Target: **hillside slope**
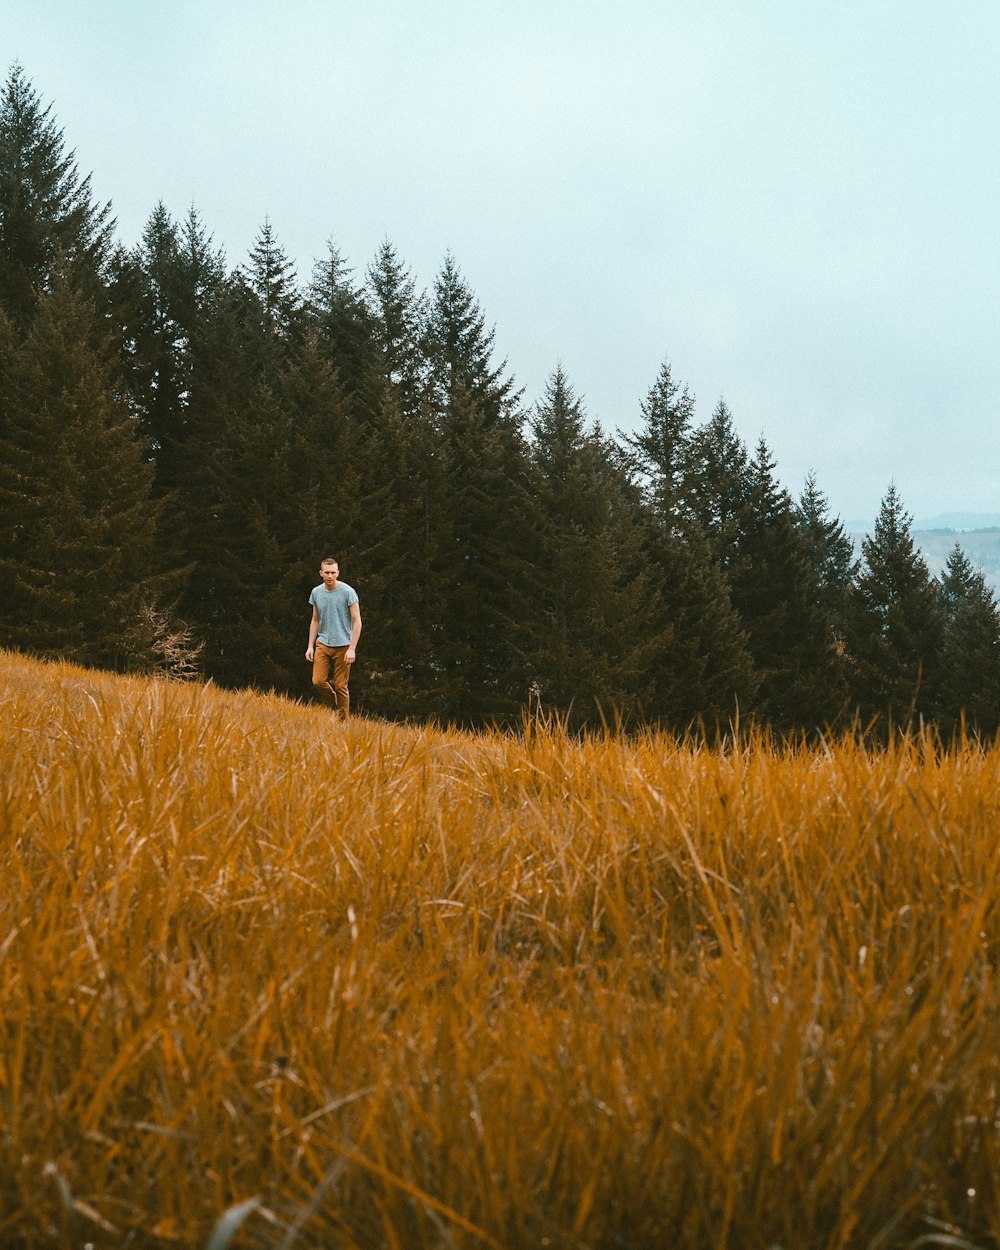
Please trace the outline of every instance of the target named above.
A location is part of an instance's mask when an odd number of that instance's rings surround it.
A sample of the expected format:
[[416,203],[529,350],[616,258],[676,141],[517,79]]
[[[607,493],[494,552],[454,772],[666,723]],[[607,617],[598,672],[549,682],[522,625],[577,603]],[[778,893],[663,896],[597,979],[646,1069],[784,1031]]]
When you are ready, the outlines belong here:
[[223,1211],[243,1247],[590,1247],[901,1246],[948,1237],[977,1245],[1000,1235],[997,1020],[1000,1016],[1000,752],[973,747],[944,752],[917,738],[876,753],[849,741],[784,750],[758,737],[715,751],[653,735],[572,740],[556,726],[530,723],[520,735],[471,735],[358,720],[342,727],[322,709],[206,687],[122,679],[0,653],[0,821],[0,1228],[5,1245],[203,1246]]

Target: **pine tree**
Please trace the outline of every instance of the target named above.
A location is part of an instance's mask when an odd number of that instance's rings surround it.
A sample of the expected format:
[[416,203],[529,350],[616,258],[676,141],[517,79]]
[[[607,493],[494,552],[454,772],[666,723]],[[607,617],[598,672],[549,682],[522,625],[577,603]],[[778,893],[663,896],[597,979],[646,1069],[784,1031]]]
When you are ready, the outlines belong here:
[[179,245],[176,225],[161,201],[156,206],[144,229],[141,246],[131,253],[119,252],[113,260],[112,297],[122,328],[123,357],[136,409],[152,454],[156,456],[166,435],[180,418],[183,386],[179,376],[178,343],[181,332],[174,314],[173,288]]
[[642,507],[645,556],[651,570],[658,622],[653,631],[660,641],[644,684],[642,703],[644,715],[683,730],[695,724],[725,728],[742,708],[751,708],[757,687],[745,634],[731,602],[729,586],[702,528],[685,506],[687,452],[693,417],[693,398],[673,380],[669,364],[664,364],[642,407],[643,425],[638,434],[625,438],[627,463],[639,487]]
[[214,249],[194,208],[180,227],[162,204],[158,203],[145,226],[139,247],[118,261],[116,277],[131,293],[125,317],[126,362],[135,409],[156,464],[158,485],[161,494],[177,485],[176,452],[183,443],[188,399],[191,387],[193,343],[211,298],[219,292],[225,280],[225,263],[221,252]]
[[426,418],[426,365],[423,347],[427,310],[426,296],[417,293],[412,275],[400,260],[393,246],[386,240],[368,270],[366,295],[371,316],[375,349],[375,363],[369,383],[369,405],[374,408],[383,402],[381,391],[388,384],[398,391],[400,410],[405,419],[416,421]]
[[193,206],[182,223],[176,223],[162,203],[156,205],[144,228],[140,245],[128,253],[116,253],[114,279],[127,287],[122,300],[123,336],[140,418],[150,424],[152,442],[159,443],[155,433],[161,423],[148,417],[151,394],[166,408],[172,409],[177,398],[183,403],[190,388],[193,342],[211,301],[221,292],[228,278],[224,252],[215,247]]
[[387,381],[373,392],[357,460],[366,501],[363,530],[358,539],[364,575],[357,586],[364,615],[364,660],[352,682],[371,711],[384,716],[447,719],[449,709],[438,657],[441,635],[448,625],[441,610],[441,589],[437,574],[437,540],[442,524],[439,512],[444,493],[438,435],[430,420],[413,420],[404,415],[399,389]]
[[494,331],[486,329],[485,316],[449,254],[436,280],[422,341],[426,362],[425,407],[432,425],[436,471],[433,480],[441,492],[434,509],[435,525],[431,537],[440,619],[448,624],[438,632],[434,655],[439,678],[438,691],[450,718],[468,723],[511,719],[524,704],[524,683],[514,658],[521,624],[530,608],[523,591],[527,565],[519,543],[528,508],[527,463],[518,398],[513,379],[505,375],[506,362],[493,363]]
[[249,290],[257,298],[247,304],[247,311],[252,314],[256,324],[247,326],[248,337],[254,340],[256,348],[261,354],[258,365],[266,377],[278,372],[302,342],[306,320],[304,301],[298,289],[295,270],[270,223],[266,219],[251,250],[248,263],[243,269]]
[[188,444],[193,432],[190,408],[199,338],[210,321],[210,309],[220,301],[227,281],[224,256],[212,246],[194,207],[181,224],[175,222],[162,204],[157,205],[146,224],[140,245],[128,253],[120,251],[113,260],[109,302],[117,323],[116,337],[120,340],[124,383],[143,443],[155,469],[153,490],[160,519],[157,545],[164,563],[181,574],[190,567],[191,555],[186,546],[185,506],[192,489],[192,454]]
[[184,600],[185,612],[197,622],[206,643],[205,666],[210,675],[225,685],[251,684],[301,692],[305,689],[301,616],[320,546],[323,482],[331,479],[330,430],[339,426],[343,400],[337,380],[312,337],[300,337],[295,296],[280,289],[282,265],[274,265],[273,234],[267,242],[263,273],[236,271],[210,302],[196,336],[183,442],[177,450],[176,532],[191,564]]
[[728,573],[739,556],[740,521],[750,490],[749,456],[746,447],[736,431],[730,411],[724,401],[720,400],[708,422],[694,431],[687,440],[682,490],[685,507],[697,523],[715,553],[724,572]]
[[423,349],[428,361],[429,382],[437,409],[446,409],[456,390],[460,388],[492,424],[516,412],[519,398],[513,379],[505,374],[506,360],[494,366],[495,329],[486,330],[485,317],[453,258],[449,252],[435,282],[423,339]]
[[711,735],[727,731],[744,710],[749,713],[756,706],[760,677],[754,668],[747,633],[732,602],[731,589],[703,535],[696,527],[683,536],[661,534],[650,555],[658,593],[661,644],[651,662],[642,705],[648,716],[682,732],[694,726]]
[[890,487],[881,505],[873,533],[862,542],[862,564],[848,600],[846,642],[854,699],[863,718],[882,717],[889,726],[901,726],[933,712],[933,695],[942,634],[941,616],[934,585],[925,562],[913,542],[911,521],[894,486]]
[[687,388],[674,381],[669,363],[664,361],[656,381],[641,406],[643,425],[638,434],[626,437],[625,443],[630,453],[630,464],[644,485],[647,505],[662,522],[681,528],[684,518],[682,513],[685,490],[686,468],[694,414],[694,400]]
[[424,352],[427,302],[391,244],[385,241],[367,271],[364,292],[366,328],[370,336],[364,350],[364,376],[349,400],[359,428],[357,462],[367,509],[364,532],[359,539],[365,563],[365,658],[359,687],[372,710],[388,715],[448,718],[452,715],[456,675],[445,673],[441,646],[447,646],[441,550],[447,526],[444,437],[428,384],[428,366]]
[[1000,613],[993,590],[988,586],[981,571],[974,568],[957,542],[949,557],[938,586],[938,600],[943,623],[941,658],[937,679],[937,719],[942,728],[954,731],[963,719],[969,728],[986,735],[995,735],[1000,727]]
[[331,241],[326,258],[315,265],[307,293],[307,304],[312,326],[332,366],[337,372],[347,400],[353,406],[363,390],[364,381],[374,368],[373,354],[374,350],[372,318],[365,302],[364,291],[351,279],[351,272],[339,251]]
[[110,255],[114,225],[109,204],[101,207],[92,200],[90,175],[81,179],[72,152],[66,153],[63,134],[52,115],[51,105],[44,107],[20,65],[13,64],[0,97],[0,304],[15,327],[24,325],[33,317],[40,294],[55,281],[57,273],[97,301]]
[[543,707],[570,713],[573,723],[582,724],[599,717],[631,716],[638,708],[646,676],[661,643],[655,632],[648,570],[644,565],[636,502],[626,477],[615,462],[614,448],[598,428],[587,430],[583,408],[560,367],[549,380],[544,398],[531,422],[533,462],[541,530],[525,537],[533,559],[535,583],[532,589],[534,638],[527,651],[527,675],[537,688]]
[[340,558],[346,576],[351,567],[351,550],[362,530],[359,519],[363,489],[356,431],[338,374],[297,289],[291,265],[268,222],[263,228],[247,263],[206,296],[191,337],[190,382],[184,409],[183,437],[169,443],[175,475],[172,507],[177,532],[191,565],[183,604],[206,640],[205,667],[216,680],[227,685],[249,684],[304,694],[309,692],[308,671],[303,658],[308,591],[315,582],[319,558],[332,552]]
[[450,717],[467,722],[508,721],[516,717],[526,701],[526,683],[519,659],[529,616],[533,610],[530,563],[521,543],[536,506],[531,497],[527,456],[522,433],[511,417],[500,421],[489,400],[475,397],[457,382],[448,397],[440,448],[443,494],[436,548],[439,611],[444,624],[436,650],[446,684]]
[[152,473],[117,385],[110,342],[102,344],[93,306],[57,273],[38,304],[29,330],[17,333],[8,322],[0,331],[5,342],[0,389],[4,433],[0,441],[0,636],[4,645],[99,666],[151,671],[164,666],[166,640],[180,636],[169,611],[170,582],[157,562],[155,547],[156,509],[151,500]]
[[792,500],[775,476],[775,463],[763,437],[747,469],[746,496],[738,515],[737,558],[731,562],[729,572],[733,603],[749,637],[749,648],[761,680],[758,701],[759,714],[778,730],[822,728],[836,720],[844,711],[844,689],[833,632],[822,605],[819,576],[813,567],[804,531],[797,522]]
[[821,607],[838,637],[842,632],[847,598],[857,567],[853,544],[840,519],[830,516],[827,498],[819,488],[814,474],[809,472],[796,508],[797,520],[806,540],[806,551],[808,562],[816,577],[821,595]]

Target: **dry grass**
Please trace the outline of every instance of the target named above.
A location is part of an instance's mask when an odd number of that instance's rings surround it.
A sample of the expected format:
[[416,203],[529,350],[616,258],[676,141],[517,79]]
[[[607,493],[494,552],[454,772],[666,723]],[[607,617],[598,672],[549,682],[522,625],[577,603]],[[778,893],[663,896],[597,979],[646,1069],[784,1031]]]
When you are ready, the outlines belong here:
[[574,741],[554,728],[478,736],[357,721],[341,728],[322,709],[177,683],[114,678],[0,654],[2,773],[0,780],[0,1245],[206,1246],[219,1215],[230,1211],[214,1242],[247,1247],[485,1247],[607,1250],[995,1246],[1000,1235],[1000,997],[1000,751],[973,745],[945,752],[918,738],[876,753],[845,740],[821,749],[780,749],[759,738],[716,751],[655,736]]

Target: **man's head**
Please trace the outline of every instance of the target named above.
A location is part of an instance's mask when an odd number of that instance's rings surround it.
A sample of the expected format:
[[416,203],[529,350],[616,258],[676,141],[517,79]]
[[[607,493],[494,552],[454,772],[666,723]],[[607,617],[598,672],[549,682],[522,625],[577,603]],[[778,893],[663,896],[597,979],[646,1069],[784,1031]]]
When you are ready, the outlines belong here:
[[329,589],[336,588],[339,576],[339,563],[335,558],[327,557],[322,560],[320,566],[320,573],[325,586]]

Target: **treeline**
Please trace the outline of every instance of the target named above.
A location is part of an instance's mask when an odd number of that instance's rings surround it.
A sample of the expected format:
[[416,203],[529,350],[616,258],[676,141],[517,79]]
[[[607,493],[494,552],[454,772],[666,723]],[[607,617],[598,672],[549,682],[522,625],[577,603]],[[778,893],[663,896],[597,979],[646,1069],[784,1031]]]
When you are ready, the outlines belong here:
[[700,423],[691,396],[665,363],[643,402],[634,435],[611,435],[590,419],[561,367],[531,408],[494,350],[494,337],[474,294],[450,254],[426,293],[388,241],[359,278],[333,246],[303,284],[267,222],[245,264],[230,268],[193,208],[180,222],[157,204],[136,248],[119,245],[109,205],[100,204],[23,69],[12,68],[0,98],[0,645],[124,671],[167,672],[308,695],[307,599],[321,556],[334,555],[360,595],[366,624],[352,688],[358,705],[372,714],[477,723],[514,721],[533,705],[566,714],[574,725],[601,718],[684,728],[755,716],[781,731],[922,717],[952,731],[962,720],[992,734],[1000,706],[1000,616],[991,590],[957,545],[940,580],[930,577],[899,495],[890,487],[860,559],[813,476],[796,500],[780,485],[767,444],[745,447],[723,402]]

